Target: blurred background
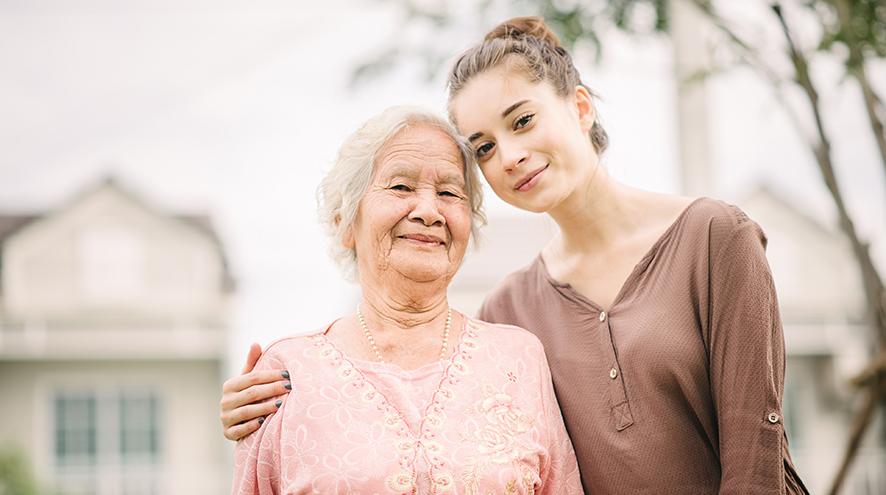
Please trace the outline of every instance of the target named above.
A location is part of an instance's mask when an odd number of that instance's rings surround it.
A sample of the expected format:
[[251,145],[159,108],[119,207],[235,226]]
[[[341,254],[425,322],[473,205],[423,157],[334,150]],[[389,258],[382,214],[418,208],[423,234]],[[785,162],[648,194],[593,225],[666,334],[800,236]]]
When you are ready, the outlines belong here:
[[[358,288],[343,281],[326,254],[328,242],[316,219],[315,189],[343,138],[365,119],[390,105],[409,103],[444,111],[446,70],[454,57],[501,20],[514,15],[545,15],[571,50],[586,83],[600,96],[598,112],[612,140],[603,162],[618,180],[650,190],[717,197],[741,206],[769,235],[768,255],[779,293],[788,357],[784,412],[794,461],[812,493],[885,494],[886,446],[884,373],[886,241],[886,108],[886,6],[878,0],[729,1],[675,0],[562,1],[372,0],[284,1],[0,0],[0,494],[217,494],[229,491],[233,444],[223,439],[217,411],[222,381],[241,369],[250,341],[266,345],[279,336],[309,332],[355,308]],[[506,206],[486,190],[487,225],[450,290],[453,306],[470,315],[502,276],[530,262],[556,228],[548,219]]]

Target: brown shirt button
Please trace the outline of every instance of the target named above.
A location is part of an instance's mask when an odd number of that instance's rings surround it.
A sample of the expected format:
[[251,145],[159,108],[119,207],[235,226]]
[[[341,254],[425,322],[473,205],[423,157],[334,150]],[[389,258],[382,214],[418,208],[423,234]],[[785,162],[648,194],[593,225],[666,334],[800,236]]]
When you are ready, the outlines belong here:
[[779,422],[781,418],[780,418],[779,414],[773,412],[768,415],[767,419],[770,423],[775,424]]
[[609,373],[609,375],[611,379],[615,379],[617,377],[618,373],[617,369],[616,368],[612,368]]
[[601,311],[599,315],[599,320],[600,322],[604,322],[606,318],[606,313],[605,311]]

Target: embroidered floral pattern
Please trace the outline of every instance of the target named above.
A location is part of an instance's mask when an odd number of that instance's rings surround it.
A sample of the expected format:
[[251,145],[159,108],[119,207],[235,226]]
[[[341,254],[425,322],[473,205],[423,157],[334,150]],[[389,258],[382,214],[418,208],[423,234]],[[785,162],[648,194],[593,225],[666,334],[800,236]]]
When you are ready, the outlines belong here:
[[[556,423],[545,424],[545,402],[555,400],[540,344],[526,332],[511,328],[497,328],[469,319],[451,357],[443,368],[428,367],[428,373],[411,374],[379,366],[354,363],[322,334],[287,340],[287,348],[267,350],[281,365],[291,355],[305,362],[290,369],[310,370],[310,384],[300,384],[306,374],[292,375],[293,384],[301,393],[287,401],[261,428],[238,444],[234,493],[327,493],[532,493],[538,485],[560,493],[581,493],[575,458],[558,414]],[[543,471],[556,464],[557,472]]]

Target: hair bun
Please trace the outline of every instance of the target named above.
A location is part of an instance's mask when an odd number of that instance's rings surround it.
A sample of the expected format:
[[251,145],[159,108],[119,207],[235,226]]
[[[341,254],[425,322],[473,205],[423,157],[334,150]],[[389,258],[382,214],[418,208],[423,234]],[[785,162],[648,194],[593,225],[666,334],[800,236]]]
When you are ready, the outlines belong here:
[[531,36],[548,43],[555,49],[562,49],[559,38],[550,30],[541,17],[535,16],[525,16],[508,19],[494,28],[485,36],[485,40],[488,41],[498,38],[520,38]]

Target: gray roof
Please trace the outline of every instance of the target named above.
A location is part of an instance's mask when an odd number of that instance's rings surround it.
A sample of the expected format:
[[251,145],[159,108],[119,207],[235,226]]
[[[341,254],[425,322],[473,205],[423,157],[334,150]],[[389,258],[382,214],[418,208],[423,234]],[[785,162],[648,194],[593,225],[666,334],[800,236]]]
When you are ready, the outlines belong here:
[[7,237],[18,230],[20,228],[34,220],[40,218],[42,215],[5,215],[0,212],[0,244],[2,244]]

